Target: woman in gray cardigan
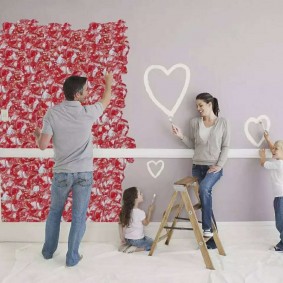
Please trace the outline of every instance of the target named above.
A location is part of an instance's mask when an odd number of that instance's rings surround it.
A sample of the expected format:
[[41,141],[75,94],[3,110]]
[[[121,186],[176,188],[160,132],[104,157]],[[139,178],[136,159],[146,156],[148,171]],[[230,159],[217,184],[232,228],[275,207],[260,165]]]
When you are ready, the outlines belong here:
[[[202,93],[196,96],[196,104],[200,117],[194,118],[190,121],[189,128],[189,137],[184,136],[180,128],[173,125],[172,126],[173,133],[177,136],[190,148],[194,149],[192,171],[192,175],[198,178],[200,188],[199,193],[202,206],[202,219],[203,237],[212,237],[212,219],[214,219],[212,208],[212,189],[216,182],[220,179],[223,174],[223,167],[227,159],[230,140],[230,128],[225,118],[219,117],[218,116],[219,111],[218,100],[209,93]],[[212,238],[207,243],[208,248],[215,248],[215,244]]]

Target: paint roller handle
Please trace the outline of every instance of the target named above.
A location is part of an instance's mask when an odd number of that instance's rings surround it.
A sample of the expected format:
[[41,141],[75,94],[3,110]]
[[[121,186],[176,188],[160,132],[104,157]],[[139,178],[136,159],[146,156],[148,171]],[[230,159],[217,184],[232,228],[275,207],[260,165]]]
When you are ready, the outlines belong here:
[[264,137],[266,141],[268,144],[270,150],[272,151],[272,150],[274,146],[274,145],[270,138],[269,133],[266,129],[264,132]]
[[265,129],[263,134],[265,139],[268,139],[269,138],[269,134],[267,130],[266,131]]
[[152,205],[155,203],[156,195],[154,192],[151,202]]
[[184,136],[182,130],[172,123],[172,130],[173,134],[180,138],[182,141],[184,138]]
[[273,142],[270,140],[269,132],[266,130],[265,129],[263,135],[268,144],[271,143]]
[[148,220],[150,221],[151,217],[152,214],[155,207],[155,204],[151,203],[148,208],[147,215]]
[[146,216],[146,217],[143,221],[143,225],[145,225],[145,226],[149,224],[151,220],[152,214],[155,207],[155,206],[154,204],[150,204],[147,211]]

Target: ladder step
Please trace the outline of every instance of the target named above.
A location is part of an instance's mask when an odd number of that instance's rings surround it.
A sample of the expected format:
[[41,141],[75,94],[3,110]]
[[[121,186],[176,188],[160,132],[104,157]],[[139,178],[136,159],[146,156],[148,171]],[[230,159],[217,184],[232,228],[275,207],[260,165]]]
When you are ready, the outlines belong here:
[[171,210],[171,211],[176,209],[179,208],[180,204],[177,204],[173,206]]
[[186,190],[187,189],[185,185],[174,184],[173,186],[175,191],[177,191],[181,192]]
[[164,226],[165,229],[169,229],[184,230],[193,230],[193,228],[180,227],[176,227]]
[[[168,237],[168,233],[164,234],[164,235],[159,237],[158,242]],[[164,228],[165,228],[165,227],[164,226]]]
[[212,237],[213,239],[213,236],[209,237],[203,237],[205,242],[209,241]]
[[177,217],[175,217],[175,219],[182,220],[190,221],[189,220],[189,218]]
[[[176,219],[181,220],[185,220],[190,221],[190,219],[188,218],[179,217],[175,217]],[[198,223],[202,223],[203,222],[198,220]]]
[[198,210],[201,209],[201,205],[202,204],[198,203],[194,205],[193,206],[194,210]]
[[184,178],[174,183],[174,184],[179,185],[183,185],[188,186],[194,184],[196,181],[197,183],[197,178],[195,177],[188,177]]

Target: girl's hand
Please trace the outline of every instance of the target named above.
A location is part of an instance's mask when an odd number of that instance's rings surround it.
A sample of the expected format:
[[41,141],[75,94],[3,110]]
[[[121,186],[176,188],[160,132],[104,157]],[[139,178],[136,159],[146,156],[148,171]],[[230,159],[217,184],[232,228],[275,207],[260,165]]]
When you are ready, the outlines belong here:
[[267,140],[269,138],[269,134],[267,130],[265,130],[264,133],[264,138]]
[[176,126],[173,124],[172,125],[172,130],[173,134],[180,138],[182,141],[184,137],[184,136],[181,129]]
[[208,173],[216,173],[218,172],[223,168],[217,165],[213,165],[211,166],[210,167],[208,171]]
[[148,208],[148,211],[151,212],[154,210],[155,206],[154,204],[150,204]]
[[266,156],[265,149],[263,148],[259,150],[259,154],[260,158],[266,158]]
[[265,160],[266,162],[266,158],[265,149],[263,148],[259,150],[260,160],[260,165],[263,166],[264,166]]

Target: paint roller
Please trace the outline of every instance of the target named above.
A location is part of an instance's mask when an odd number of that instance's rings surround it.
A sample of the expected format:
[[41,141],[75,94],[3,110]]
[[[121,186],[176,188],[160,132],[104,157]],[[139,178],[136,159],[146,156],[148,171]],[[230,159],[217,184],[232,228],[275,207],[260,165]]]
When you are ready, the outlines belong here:
[[168,117],[170,124],[171,122],[172,127],[175,128],[176,128],[176,127],[173,122],[173,117],[171,116]]
[[172,127],[176,133],[178,133],[178,129],[176,125],[174,124],[172,120],[173,120],[173,117],[169,116],[168,118],[170,122]]
[[151,206],[152,205],[155,203],[156,195],[154,192],[151,202]]
[[260,120],[259,123],[261,125],[264,132],[268,133],[268,131],[266,129],[264,124],[262,120]]
[[174,128],[176,128],[176,127],[173,123],[173,117],[171,116],[168,117],[170,124],[171,122],[171,126]]

